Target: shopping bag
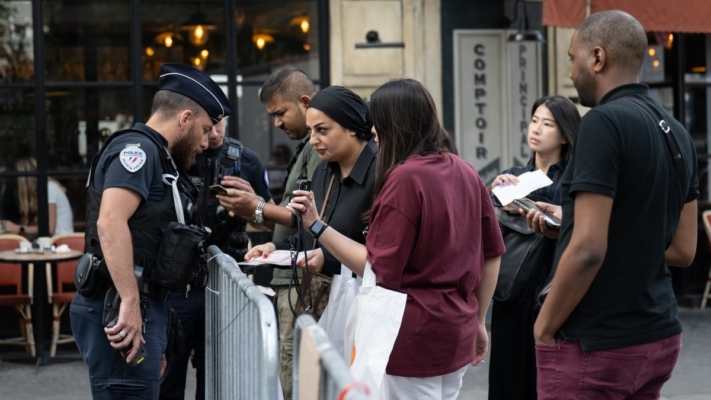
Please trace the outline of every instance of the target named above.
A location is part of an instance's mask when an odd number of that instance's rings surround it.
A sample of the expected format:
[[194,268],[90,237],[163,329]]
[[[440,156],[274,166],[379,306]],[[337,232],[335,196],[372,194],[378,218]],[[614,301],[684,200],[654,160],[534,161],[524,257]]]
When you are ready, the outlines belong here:
[[366,262],[363,278],[362,285],[349,311],[346,323],[344,340],[345,346],[344,356],[346,361],[350,363],[350,369],[354,380],[359,381],[368,386],[374,399],[388,400],[386,390],[381,391],[382,385],[390,355],[399,332],[407,300],[407,295],[380,287],[375,286],[375,278],[370,262]]
[[334,275],[329,296],[328,303],[318,323],[324,330],[335,348],[339,354],[344,354],[344,332],[349,310],[352,304],[354,299],[358,293],[359,285],[356,278],[353,278],[351,270],[341,264],[341,271],[340,275]]

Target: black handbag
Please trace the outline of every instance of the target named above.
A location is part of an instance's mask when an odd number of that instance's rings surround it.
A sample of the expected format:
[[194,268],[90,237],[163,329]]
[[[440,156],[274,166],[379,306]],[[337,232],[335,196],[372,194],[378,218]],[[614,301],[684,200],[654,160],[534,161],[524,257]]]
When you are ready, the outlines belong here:
[[527,224],[526,220],[523,216],[516,214],[510,214],[505,211],[496,209],[497,216],[507,252],[502,256],[497,283],[493,298],[499,303],[512,305],[517,303],[525,289],[538,270],[543,267],[548,266],[552,263],[556,241],[535,233]]

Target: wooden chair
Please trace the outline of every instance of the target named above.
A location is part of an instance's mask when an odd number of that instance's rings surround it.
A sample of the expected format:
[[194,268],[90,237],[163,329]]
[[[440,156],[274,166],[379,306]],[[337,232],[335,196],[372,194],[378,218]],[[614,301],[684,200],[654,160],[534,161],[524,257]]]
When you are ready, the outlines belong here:
[[[702,218],[706,232],[709,239],[709,243],[711,247],[711,210],[703,211]],[[706,307],[707,301],[710,297],[709,293],[711,290],[711,271],[710,269],[709,274],[703,295],[701,304],[700,308],[703,309]]]
[[[33,287],[33,275],[34,267],[30,263],[27,274],[27,293],[22,293],[23,281],[22,265],[18,263],[2,263],[0,266],[0,287],[9,290],[3,290],[4,294],[0,294],[0,306],[4,306],[9,305],[13,306],[20,316],[19,323],[20,327],[21,337],[0,340],[0,344],[8,344],[24,346],[26,350],[30,352],[33,357],[35,356],[35,346],[31,310]],[[0,234],[0,251],[14,250],[20,247],[18,243],[29,241],[22,236],[13,234]]]
[[[57,344],[70,343],[74,341],[73,335],[64,335],[60,334],[60,326],[61,316],[66,309],[67,305],[71,303],[75,293],[74,279],[74,275],[78,260],[59,262],[56,265],[56,278],[57,286],[55,291],[53,288],[53,283],[51,266],[48,262],[46,268],[48,291],[48,300],[53,309],[53,326],[50,353],[51,358],[55,356]],[[74,234],[55,235],[52,239],[52,245],[57,246],[65,244],[72,250],[84,251],[84,233],[72,233]]]

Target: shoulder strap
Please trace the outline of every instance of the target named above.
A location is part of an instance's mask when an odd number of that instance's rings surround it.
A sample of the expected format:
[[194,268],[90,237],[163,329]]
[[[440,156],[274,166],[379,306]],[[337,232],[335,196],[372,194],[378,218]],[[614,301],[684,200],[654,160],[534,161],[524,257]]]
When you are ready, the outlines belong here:
[[675,139],[672,135],[670,126],[665,120],[659,111],[655,109],[641,99],[631,96],[623,97],[623,100],[627,100],[639,106],[650,114],[660,129],[667,145],[667,147],[671,154],[671,157],[677,171],[680,181],[685,184],[684,188],[686,188],[686,172],[683,157],[679,149],[679,147]]

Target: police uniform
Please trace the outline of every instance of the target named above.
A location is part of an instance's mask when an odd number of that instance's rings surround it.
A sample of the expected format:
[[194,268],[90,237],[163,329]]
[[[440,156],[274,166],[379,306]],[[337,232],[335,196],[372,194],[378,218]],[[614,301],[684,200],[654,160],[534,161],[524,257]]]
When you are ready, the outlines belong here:
[[[161,279],[160,267],[167,262],[160,259],[160,241],[169,235],[168,231],[177,226],[191,228],[184,224],[175,225],[179,220],[190,221],[196,190],[186,175],[179,172],[167,151],[168,141],[159,133],[146,125],[138,123],[130,130],[114,133],[92,163],[88,183],[85,252],[103,257],[97,226],[103,192],[106,188],[124,188],[140,194],[142,201],[128,221],[132,244],[135,270],[138,278],[144,272],[138,283],[142,310],[145,357],[136,367],[129,366],[119,352],[112,347],[104,331],[103,317],[106,293],[113,284],[107,269],[94,287],[94,293],[86,298],[77,292],[70,306],[72,331],[83,358],[88,364],[93,399],[158,398],[162,355],[166,353],[170,323],[170,317],[167,286],[176,287]],[[188,66],[176,64],[164,64],[159,82],[159,90],[169,90],[189,97],[199,104],[215,123],[232,112],[231,107],[219,87],[205,74]],[[171,266],[178,265],[174,260],[168,260]],[[191,255],[186,261],[198,260]]]
[[[193,214],[194,220],[199,220],[202,225],[210,228],[211,232],[207,240],[208,245],[216,245],[225,253],[230,255],[237,260],[242,260],[247,251],[248,239],[246,232],[247,221],[238,217],[231,218],[216,198],[215,193],[208,189],[210,185],[219,184],[222,176],[237,176],[249,182],[256,194],[266,201],[271,200],[265,168],[256,154],[234,139],[225,137],[221,148],[208,150],[197,156],[196,163],[188,170],[188,175],[199,191],[197,210]],[[161,382],[160,400],[183,399],[185,394],[186,375],[190,353],[194,350],[192,364],[197,370],[197,380],[196,399],[204,399],[205,393],[205,289],[196,282],[186,293],[171,293],[170,304],[177,314],[182,324],[184,336],[184,346],[181,354],[171,357]]]

